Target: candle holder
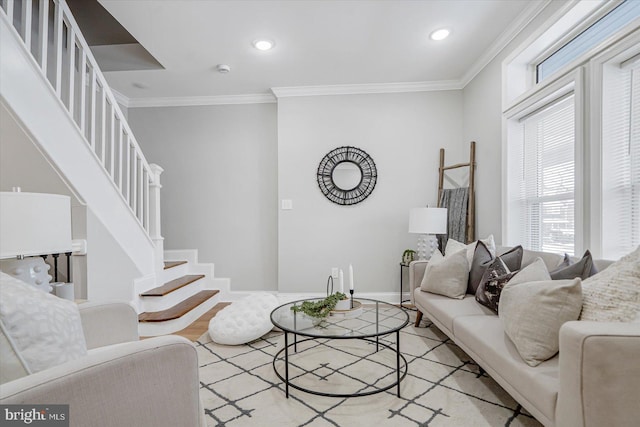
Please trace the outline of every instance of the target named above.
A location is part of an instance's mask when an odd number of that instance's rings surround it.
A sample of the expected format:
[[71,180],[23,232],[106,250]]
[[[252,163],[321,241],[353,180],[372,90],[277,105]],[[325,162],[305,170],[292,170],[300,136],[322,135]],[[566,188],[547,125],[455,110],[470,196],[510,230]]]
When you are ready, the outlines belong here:
[[355,308],[354,307],[354,301],[353,299],[354,291],[355,290],[351,289],[349,291],[351,298],[351,309]]
[[333,294],[333,287],[334,285],[333,281],[333,277],[330,275],[329,274],[327,281],[326,289],[327,297]]

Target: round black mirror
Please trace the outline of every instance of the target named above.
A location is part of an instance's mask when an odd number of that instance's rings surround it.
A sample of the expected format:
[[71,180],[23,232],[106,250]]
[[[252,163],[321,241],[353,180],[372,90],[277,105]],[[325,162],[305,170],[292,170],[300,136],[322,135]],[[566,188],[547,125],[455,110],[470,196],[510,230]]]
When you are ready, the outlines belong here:
[[350,205],[360,203],[369,196],[375,187],[377,176],[377,170],[373,159],[365,152],[359,148],[346,146],[337,148],[328,153],[320,162],[317,173],[317,178],[320,189],[329,200],[339,205]]

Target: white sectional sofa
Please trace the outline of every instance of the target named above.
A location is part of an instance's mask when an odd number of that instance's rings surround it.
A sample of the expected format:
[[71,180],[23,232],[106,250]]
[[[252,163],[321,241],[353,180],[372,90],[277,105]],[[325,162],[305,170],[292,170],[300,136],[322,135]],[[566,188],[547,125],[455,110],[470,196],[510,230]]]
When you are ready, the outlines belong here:
[[[428,261],[415,261],[410,264],[409,275],[413,303],[419,311],[416,326],[420,324],[422,314],[449,337],[531,414],[546,426],[570,427],[575,426],[640,426],[640,323],[617,323],[574,321],[565,323],[560,330],[560,354],[533,368],[524,362],[513,344],[505,334],[499,317],[492,311],[476,302],[473,295],[467,295],[461,300],[421,291],[420,286]],[[558,255],[524,250],[523,267],[538,257],[542,258],[549,269],[556,267],[563,259]],[[595,265],[600,270],[606,268],[611,262],[595,260]],[[497,251],[499,255],[509,249],[499,247]]]

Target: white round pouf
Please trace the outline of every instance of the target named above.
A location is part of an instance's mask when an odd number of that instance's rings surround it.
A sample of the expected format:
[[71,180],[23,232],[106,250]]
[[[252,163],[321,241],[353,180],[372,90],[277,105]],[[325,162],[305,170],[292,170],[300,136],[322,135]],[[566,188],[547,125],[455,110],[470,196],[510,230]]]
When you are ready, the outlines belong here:
[[259,293],[250,295],[239,300],[226,307],[217,313],[215,317],[210,320],[208,332],[212,340],[217,343],[227,345],[235,345],[244,344],[259,338],[269,332],[273,327],[270,317],[270,313],[280,304],[274,295],[266,293]]

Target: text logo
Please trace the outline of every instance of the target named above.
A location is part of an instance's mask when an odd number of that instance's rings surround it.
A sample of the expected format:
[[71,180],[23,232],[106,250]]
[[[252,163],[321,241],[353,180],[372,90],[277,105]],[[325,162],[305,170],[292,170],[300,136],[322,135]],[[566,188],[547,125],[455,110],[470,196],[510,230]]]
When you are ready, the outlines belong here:
[[0,426],[4,427],[23,426],[52,427],[69,427],[69,405],[30,405],[26,404],[24,405],[0,405]]

